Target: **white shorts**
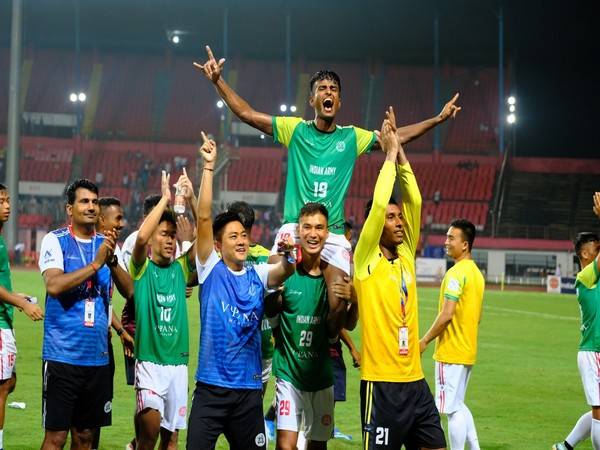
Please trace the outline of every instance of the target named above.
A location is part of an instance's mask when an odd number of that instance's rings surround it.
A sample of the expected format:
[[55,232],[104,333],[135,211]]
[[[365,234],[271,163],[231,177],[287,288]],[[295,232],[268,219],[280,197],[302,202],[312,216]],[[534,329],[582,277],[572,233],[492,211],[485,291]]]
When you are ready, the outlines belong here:
[[[342,270],[347,274],[350,274],[350,260],[351,244],[342,234],[335,234],[330,232],[324,247],[321,253],[321,258],[326,262]],[[271,251],[271,255],[277,254],[277,245],[280,241],[293,236],[296,242],[299,243],[297,232],[298,223],[289,223],[283,225],[278,231]]]
[[272,358],[268,359],[262,359],[262,383],[264,384],[268,382],[272,371]]
[[577,357],[579,370],[587,402],[591,406],[600,406],[600,353],[591,351],[579,351]]
[[304,431],[307,440],[320,441],[326,441],[331,438],[334,424],[333,418],[334,408],[333,386],[314,392],[301,391],[288,382],[278,378],[276,382],[277,422],[277,429],[295,432]]
[[0,380],[6,380],[10,379],[15,371],[17,349],[13,329],[0,329]]
[[435,361],[435,400],[438,411],[442,414],[450,414],[456,412],[464,403],[466,391],[472,368],[472,365],[451,364]]
[[186,429],[188,387],[188,365],[161,365],[150,362],[136,360],[135,371],[136,405],[136,414],[147,408],[158,410],[161,416],[161,427],[171,431]]

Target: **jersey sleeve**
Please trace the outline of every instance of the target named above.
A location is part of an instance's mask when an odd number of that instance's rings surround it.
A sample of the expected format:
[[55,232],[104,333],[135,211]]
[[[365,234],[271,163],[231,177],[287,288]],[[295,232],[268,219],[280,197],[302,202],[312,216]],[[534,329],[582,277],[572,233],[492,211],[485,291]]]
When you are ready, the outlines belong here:
[[402,165],[398,165],[398,172],[402,203],[402,211],[404,219],[404,238],[401,246],[413,258],[415,256],[420,234],[420,226],[422,199],[415,176],[409,163]]
[[254,266],[254,268],[260,279],[265,289],[268,289],[268,276],[270,272],[276,265],[276,264],[261,263]]
[[447,274],[447,283],[446,281],[443,294],[444,298],[455,301],[459,301],[463,291],[465,282],[465,278],[463,274],[455,270],[450,270]]
[[301,118],[295,117],[273,116],[272,120],[273,136],[274,141],[288,147],[292,137],[295,129],[302,120]]
[[215,266],[220,260],[218,253],[213,249],[213,250],[204,264],[200,262],[196,255],[196,268],[198,275],[198,283],[200,284],[204,283],[204,282],[212,270]]
[[123,244],[122,249],[122,258],[125,270],[129,272],[129,265],[131,258],[137,235],[137,230],[128,236]]
[[40,253],[40,257],[38,263],[40,271],[43,274],[47,269],[56,268],[64,271],[64,262],[62,249],[57,236],[53,233],[49,233],[44,236],[41,244]]
[[136,265],[133,259],[130,259],[129,266],[129,271],[131,278],[135,281],[140,279],[146,270],[150,261],[147,257],[144,262],[144,263],[139,266]]
[[360,234],[354,254],[354,267],[355,275],[360,279],[365,279],[368,275],[368,267],[370,263],[379,252],[379,243],[385,220],[385,212],[392,193],[396,176],[396,168],[394,163],[390,161],[385,161],[381,169],[374,189],[373,202],[371,209]]
[[376,134],[372,131],[368,131],[358,127],[353,127],[356,135],[357,149],[357,156],[370,151],[376,141]]
[[577,274],[576,282],[582,284],[589,289],[593,288],[593,286],[597,284],[600,278],[600,272],[598,266],[598,260],[594,260],[593,262],[589,264]]

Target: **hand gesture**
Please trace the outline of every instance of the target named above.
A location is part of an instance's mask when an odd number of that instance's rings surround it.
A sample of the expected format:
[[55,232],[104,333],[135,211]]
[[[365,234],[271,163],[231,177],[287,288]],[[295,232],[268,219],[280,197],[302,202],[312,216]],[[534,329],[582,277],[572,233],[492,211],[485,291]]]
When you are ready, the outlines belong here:
[[208,79],[215,83],[219,80],[225,60],[226,59],[222,58],[217,62],[208,44],[205,48],[206,48],[208,59],[204,64],[200,64],[196,62],[193,62],[193,65],[199,68],[204,74]]
[[343,300],[350,301],[352,296],[352,285],[350,277],[347,276],[342,279],[337,279],[333,284],[332,289],[335,294],[338,298]]
[[595,213],[598,218],[600,218],[600,192],[595,192],[594,196],[593,197],[594,204],[593,208],[593,212]]
[[203,158],[205,163],[215,163],[217,156],[217,147],[215,141],[209,138],[202,130],[201,134],[203,141],[203,143],[200,149],[200,153]]
[[115,230],[110,230],[104,233],[105,238],[103,242],[99,248],[95,258],[94,263],[99,267],[103,266],[109,257],[113,255],[117,240],[117,234]]
[[439,118],[443,121],[447,120],[450,117],[455,118],[457,113],[463,108],[455,105],[460,93],[456,93],[454,97],[448,102],[444,106],[442,110],[439,115]]
[[163,198],[167,198],[170,203],[171,200],[170,179],[170,172],[168,175],[165,170],[162,170],[161,177],[161,193],[163,197]]
[[133,357],[134,355],[134,339],[128,332],[124,330],[121,334],[120,336],[121,342],[123,346],[125,356],[129,357]]
[[183,167],[183,173],[179,178],[175,186],[180,186],[183,190],[184,196],[186,200],[190,201],[192,199],[194,190],[192,183],[187,174],[185,167]]
[[390,120],[386,118],[383,123],[381,131],[376,131],[377,138],[383,151],[384,151],[395,158],[397,153],[399,149],[399,142],[394,128]]
[[22,308],[23,311],[31,320],[36,321],[42,320],[44,318],[44,314],[41,308],[36,304],[31,303],[26,300]]
[[180,241],[186,241],[190,242],[195,239],[195,235],[196,229],[189,220],[187,216],[183,215],[179,215],[177,218],[177,235]]

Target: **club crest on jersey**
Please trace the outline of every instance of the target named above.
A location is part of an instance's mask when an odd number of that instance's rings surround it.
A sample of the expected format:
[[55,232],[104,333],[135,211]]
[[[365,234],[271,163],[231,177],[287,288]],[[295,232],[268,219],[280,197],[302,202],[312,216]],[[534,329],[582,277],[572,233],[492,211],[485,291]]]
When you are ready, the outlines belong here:
[[266,438],[264,433],[259,433],[255,438],[255,444],[259,447],[261,447],[265,445],[266,443]]
[[338,152],[342,152],[345,151],[346,146],[344,141],[338,141],[336,145],[336,149]]

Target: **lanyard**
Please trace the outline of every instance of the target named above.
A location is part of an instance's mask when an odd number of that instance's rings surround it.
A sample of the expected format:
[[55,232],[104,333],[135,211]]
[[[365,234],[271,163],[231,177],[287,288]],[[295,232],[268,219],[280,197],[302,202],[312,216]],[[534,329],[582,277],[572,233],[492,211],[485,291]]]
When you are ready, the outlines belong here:
[[400,299],[401,313],[401,317],[403,325],[404,327],[406,324],[406,308],[408,301],[408,291],[403,274],[403,269],[401,272],[401,286]]
[[[85,258],[85,255],[74,234],[72,225],[69,225],[68,228],[69,232],[75,243],[78,249],[83,266],[84,267],[88,264]],[[92,243],[92,262],[96,252],[96,234],[95,232],[91,239]],[[93,283],[91,278],[87,280],[87,286],[91,293],[93,287]]]

